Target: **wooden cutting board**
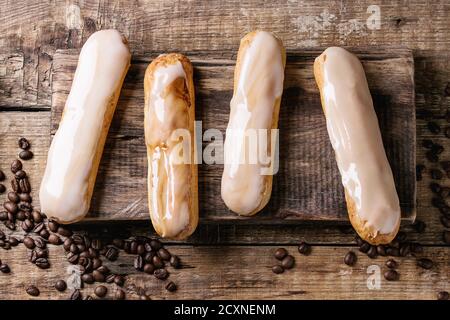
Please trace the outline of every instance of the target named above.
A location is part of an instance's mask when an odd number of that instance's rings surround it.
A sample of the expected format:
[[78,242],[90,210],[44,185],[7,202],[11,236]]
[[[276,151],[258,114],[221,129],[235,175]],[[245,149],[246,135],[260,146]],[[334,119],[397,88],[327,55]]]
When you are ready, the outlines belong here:
[[[347,215],[343,190],[333,151],[327,135],[326,126],[312,69],[314,58],[320,54],[321,50],[301,51],[288,50],[284,92],[280,112],[280,165],[278,174],[274,178],[272,197],[267,207],[254,218],[241,218],[227,209],[220,197],[220,183],[223,165],[199,165],[199,192],[200,218],[202,222],[291,223],[307,220],[346,221]],[[98,175],[90,213],[88,220],[139,220],[148,219],[147,192],[146,183],[147,165],[143,126],[144,112],[143,77],[148,63],[160,53],[156,52],[146,57],[134,57],[124,85],[108,137]],[[388,51],[379,48],[357,49],[348,48],[359,56],[364,65],[379,121],[388,158],[392,167],[404,219],[412,221],[415,217],[415,137],[414,66],[411,51],[402,49]],[[202,129],[217,128],[224,133],[228,122],[230,100],[232,96],[233,76],[236,52],[211,51],[207,52],[184,52],[194,64],[196,92],[196,117],[203,122]],[[52,134],[56,132],[77,64],[78,51],[66,50],[55,53],[52,71]]]

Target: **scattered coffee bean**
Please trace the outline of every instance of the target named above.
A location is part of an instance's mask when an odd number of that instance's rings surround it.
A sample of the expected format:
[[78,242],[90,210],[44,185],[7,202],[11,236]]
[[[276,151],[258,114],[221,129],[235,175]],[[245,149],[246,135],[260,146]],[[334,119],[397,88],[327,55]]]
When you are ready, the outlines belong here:
[[158,269],[164,267],[164,263],[163,262],[158,256],[154,256],[152,262],[155,267],[156,268]]
[[105,275],[109,274],[110,272],[109,268],[107,266],[103,265],[99,267],[96,270],[100,272]]
[[370,249],[367,252],[367,256],[372,259],[375,259],[378,255],[377,251],[377,247],[372,245],[371,247],[370,245]]
[[55,284],[55,289],[60,292],[62,292],[66,290],[67,286],[66,282],[63,280],[58,280]]
[[68,229],[61,226],[59,226],[57,230],[57,233],[64,237],[69,237],[73,235],[72,231]]
[[7,196],[8,200],[12,202],[17,204],[18,202],[19,204],[20,199],[19,195],[17,193],[13,192],[9,192]]
[[55,245],[60,245],[62,242],[60,237],[55,234],[50,234],[48,238],[49,243]]
[[35,262],[36,266],[40,268],[41,269],[48,269],[50,266],[50,264],[47,258],[38,258]]
[[24,150],[19,153],[19,158],[23,160],[28,160],[32,158],[33,158],[34,153],[29,150]]
[[171,282],[168,283],[165,288],[166,288],[167,291],[172,292],[176,291],[177,289],[177,287],[175,283],[171,281]]
[[305,242],[301,242],[299,246],[298,245],[298,250],[300,254],[308,256],[311,252],[311,246]]
[[443,239],[444,243],[449,244],[450,244],[450,232],[449,230],[445,230],[443,233]]
[[398,248],[392,247],[388,247],[387,249],[386,247],[386,252],[387,256],[391,256],[398,257],[400,256],[400,252]]
[[13,247],[17,246],[19,244],[19,240],[16,238],[12,236],[8,239],[10,245]]
[[98,258],[93,258],[93,269],[97,269],[101,267],[102,265],[102,260]]
[[56,233],[58,229],[59,225],[56,221],[52,220],[51,219],[48,223],[48,227],[50,230],[51,231]]
[[181,267],[181,263],[180,260],[178,256],[172,255],[170,259],[170,264],[173,268],[177,269]]
[[155,267],[150,263],[148,263],[144,265],[143,270],[145,273],[149,274],[153,274],[155,269]]
[[448,292],[446,291],[440,291],[437,295],[437,299],[440,300],[449,300],[450,296]]
[[106,283],[110,284],[114,282],[115,275],[113,274],[108,274],[110,275],[106,276],[105,281]]
[[357,257],[355,253],[353,251],[349,251],[345,256],[344,259],[344,263],[349,266],[353,266],[356,262],[357,261]]
[[427,125],[428,129],[431,133],[436,134],[440,133],[441,129],[439,125],[435,122],[433,121],[429,121]]
[[3,205],[4,209],[5,209],[9,212],[13,214],[14,214],[18,211],[18,207],[16,203],[9,201],[5,201]]
[[118,286],[123,286],[125,282],[125,278],[124,277],[120,275],[116,275],[114,279],[114,283]]
[[82,299],[82,295],[80,290],[79,289],[75,289],[77,290],[74,290],[70,297],[70,300],[80,300]]
[[433,144],[432,148],[431,149],[432,152],[438,155],[442,153],[444,151],[444,147],[442,145],[438,144]]
[[283,267],[279,265],[276,265],[272,267],[272,272],[276,274],[280,274],[284,272],[284,271]]
[[124,247],[124,240],[122,239],[116,239],[118,238],[114,239],[113,240],[112,244],[118,248],[121,249],[125,248]]
[[0,194],[4,194],[2,193],[6,192],[6,187],[2,184],[0,184]]
[[100,250],[104,247],[103,246],[102,242],[98,239],[93,239],[91,243],[91,247],[96,250]]
[[439,159],[438,155],[431,150],[430,150],[426,152],[425,155],[428,161],[430,161],[432,163],[436,163],[440,160]]
[[285,269],[289,269],[293,268],[294,264],[295,264],[295,260],[293,256],[289,255],[287,255],[281,262],[281,266]]
[[6,177],[3,171],[1,169],[0,172],[0,181],[4,181],[6,178]]
[[166,269],[161,268],[160,269],[156,269],[154,272],[154,276],[158,279],[161,280],[165,280],[169,275],[169,274]]
[[94,289],[95,296],[96,295],[98,297],[102,298],[106,296],[107,292],[107,287],[106,287],[102,285],[98,286]]
[[98,282],[105,282],[105,275],[99,271],[98,270],[94,270],[92,274],[94,278],[95,281]]
[[5,228],[6,226],[9,230],[14,231],[16,228],[15,223],[12,221],[6,221],[5,223],[4,221]]
[[118,289],[115,291],[114,298],[116,300],[125,300],[125,294],[124,290],[120,289]]
[[39,296],[40,292],[38,288],[36,286],[33,285],[29,286],[26,290],[27,294],[31,296],[35,296],[33,297]]
[[427,258],[422,258],[417,260],[417,266],[418,266],[424,269],[431,269],[433,266],[433,261]]
[[383,245],[378,245],[377,247],[377,251],[378,255],[382,256],[386,256],[387,255],[386,251],[386,247]]
[[26,248],[30,249],[34,249],[35,245],[35,244],[34,240],[30,237],[26,236],[23,240],[23,244],[24,244]]
[[31,186],[28,179],[29,178],[19,179],[19,186],[22,193],[30,193],[31,191]]
[[396,269],[398,267],[398,263],[393,259],[388,259],[390,260],[387,260],[385,264],[387,268],[388,267],[390,269]]
[[31,232],[34,227],[34,223],[29,219],[25,219],[22,223],[21,225],[22,229],[26,232]]
[[15,174],[18,171],[22,169],[22,162],[19,160],[14,160],[11,164],[11,172]]
[[143,269],[144,264],[142,256],[137,256],[134,261],[134,268],[139,271]]
[[369,243],[365,242],[364,241],[360,247],[359,246],[359,251],[363,253],[367,253],[370,250],[371,246]]
[[8,265],[4,263],[2,264],[0,264],[0,272],[4,273],[7,274],[5,273],[10,273],[10,269]]
[[105,256],[108,260],[113,261],[117,260],[119,253],[119,252],[115,247],[109,246],[111,247],[108,247],[107,251],[105,255]]
[[50,234],[48,230],[46,229],[42,229],[44,230],[41,230],[39,234],[42,238],[47,239],[49,238]]
[[21,179],[25,179],[23,178],[27,177],[27,175],[25,171],[23,170],[18,170],[15,174],[16,179],[20,180]]
[[150,245],[154,251],[158,251],[162,246],[161,242],[155,239],[154,239],[150,241]]
[[21,192],[21,190],[19,182],[15,179],[15,178],[11,180],[11,186],[14,192],[19,193]]
[[282,248],[279,248],[275,251],[274,256],[277,260],[281,260],[285,257],[286,257],[288,253],[286,249]]
[[41,223],[43,220],[42,216],[40,212],[36,210],[33,210],[32,213],[33,221],[36,223]]
[[399,273],[396,271],[392,269],[390,269],[384,272],[384,278],[389,281],[395,281],[399,280]]
[[164,249],[166,248],[162,248],[158,250],[158,255],[162,260],[169,261],[171,256],[171,255],[168,250]]
[[25,150],[26,150],[30,148],[30,144],[28,140],[27,139],[22,137],[22,138],[19,139],[18,144],[20,149]]
[[82,279],[83,283],[90,284],[94,283],[95,280],[94,277],[91,273],[86,273],[81,276],[81,281]]
[[8,213],[6,211],[2,211],[1,213],[0,211],[0,221],[3,221],[8,220]]
[[400,247],[399,252],[401,257],[405,257],[411,252],[410,249],[410,244],[408,243],[402,243]]

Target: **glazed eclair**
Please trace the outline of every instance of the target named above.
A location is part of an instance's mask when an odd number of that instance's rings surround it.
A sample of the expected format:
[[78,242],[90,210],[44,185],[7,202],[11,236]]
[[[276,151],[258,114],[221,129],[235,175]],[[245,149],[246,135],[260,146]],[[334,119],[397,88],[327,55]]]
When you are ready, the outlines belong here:
[[42,212],[61,223],[71,223],[82,219],[88,212],[99,165],[106,138],[119,96],[124,79],[130,64],[131,55],[125,38],[116,30],[102,30],[91,35],[82,48],[70,93],[67,99],[59,127],[52,141],[48,154],[46,167],[39,193]]
[[364,70],[358,58],[343,48],[332,47],[325,50],[320,56],[315,59],[314,68],[315,78],[320,91],[323,110],[326,118],[327,128],[331,143],[334,150],[344,189],[348,212],[351,223],[361,238],[372,244],[386,244],[393,240],[399,229],[401,213],[393,176],[383,145],[381,134]]
[[[225,161],[221,184],[221,196],[228,208],[239,215],[248,216],[254,215],[268,203],[271,195],[274,163],[275,151],[272,138],[273,129],[277,129],[280,104],[283,90],[284,72],[286,56],[282,42],[269,32],[257,31],[247,34],[241,41],[234,74],[234,93],[230,105],[230,114],[224,147],[224,157]],[[262,161],[260,154],[269,155],[269,161]],[[258,138],[252,140],[251,135]]]
[[160,56],[151,63],[146,70],[144,83],[145,101],[145,116],[144,123],[148,165],[148,197],[150,216],[155,230],[162,237],[174,239],[185,239],[195,231],[198,223],[198,188],[197,167],[195,159],[195,100],[193,80],[193,68],[189,59],[182,55],[173,53]]

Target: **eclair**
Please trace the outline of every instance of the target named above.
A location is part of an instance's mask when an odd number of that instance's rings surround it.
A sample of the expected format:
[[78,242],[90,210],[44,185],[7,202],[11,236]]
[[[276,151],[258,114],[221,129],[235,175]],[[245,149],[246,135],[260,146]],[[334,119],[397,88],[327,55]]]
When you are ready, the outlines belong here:
[[173,53],[159,56],[147,68],[144,81],[145,103],[144,117],[145,139],[147,151],[148,167],[148,199],[151,221],[156,232],[164,238],[177,239],[185,239],[195,231],[198,223],[198,186],[197,167],[195,159],[195,100],[193,80],[193,68],[189,59],[182,55]]
[[273,137],[277,134],[279,111],[283,87],[286,56],[282,42],[269,32],[255,31],[246,35],[241,41],[238,53],[234,76],[234,91],[230,106],[230,113],[224,148],[224,169],[221,182],[221,196],[226,205],[231,211],[244,216],[250,216],[255,214],[265,207],[271,197],[273,175],[277,169],[276,147]]
[[336,159],[345,193],[348,214],[351,223],[358,234],[362,239],[374,245],[386,244],[392,241],[396,235],[400,226],[401,211],[392,172],[384,148],[376,114],[363,67],[358,58],[343,48],[332,47],[325,50],[314,62],[314,75],[320,91],[322,106],[326,119],[327,129],[332,146],[335,152]]
[[82,219],[88,212],[94,187],[98,169],[106,138],[125,76],[130,65],[131,55],[125,38],[117,30],[102,30],[91,35],[82,48],[70,93],[67,99],[58,129],[52,141],[48,154],[45,172],[41,183],[39,196],[42,212],[61,223],[71,223]]

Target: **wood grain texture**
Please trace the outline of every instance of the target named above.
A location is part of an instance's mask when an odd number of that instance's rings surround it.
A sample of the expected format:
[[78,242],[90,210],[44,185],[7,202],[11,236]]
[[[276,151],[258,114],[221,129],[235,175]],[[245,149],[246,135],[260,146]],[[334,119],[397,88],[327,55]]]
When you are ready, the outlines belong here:
[[[425,248],[424,256],[431,258],[435,264],[431,270],[420,269],[412,257],[397,259],[399,266],[400,280],[396,282],[387,282],[382,275],[386,268],[384,264],[387,258],[370,259],[365,255],[357,253],[358,261],[354,267],[348,267],[343,262],[343,258],[349,250],[358,251],[353,247],[313,247],[311,255],[306,257],[299,254],[296,247],[285,247],[296,259],[296,267],[280,275],[274,275],[270,269],[276,263],[273,253],[277,247],[273,246],[224,246],[220,247],[175,245],[167,247],[171,252],[179,256],[184,268],[177,270],[168,268],[171,275],[167,281],[158,281],[151,275],[135,272],[133,265],[133,255],[121,254],[115,263],[105,263],[113,272],[128,274],[125,288],[133,285],[145,288],[149,292],[152,299],[330,299],[435,299],[439,290],[450,290],[450,251],[443,248]],[[25,290],[28,285],[35,284],[41,291],[40,299],[67,299],[70,294],[70,289],[63,293],[57,292],[53,287],[57,280],[68,278],[69,262],[55,257],[64,255],[63,248],[50,246],[50,257],[51,269],[40,270],[28,262],[25,246],[21,245],[14,250],[2,253],[2,261],[8,263],[12,270],[11,274],[0,274],[0,287],[9,289],[0,291],[0,299],[34,299],[26,295]],[[371,272],[369,266],[380,269],[379,288],[370,290],[366,285]],[[175,282],[179,288],[176,293],[169,293],[164,288],[169,280]],[[94,285],[87,285],[83,290],[84,295],[93,294]],[[116,286],[107,284],[110,291],[107,298],[111,298]],[[127,297],[131,299],[138,299],[137,294],[129,293]]]
[[[249,219],[235,215],[227,209],[220,197],[220,183],[223,165],[202,163],[199,167],[199,185],[200,219],[204,221],[244,221],[250,223],[276,223],[301,220],[326,220],[337,221],[348,220],[340,177],[326,129],[326,125],[312,71],[313,60],[321,51],[288,51],[285,86],[280,112],[280,152],[279,173],[274,177],[273,193],[268,206],[257,215]],[[98,220],[123,220],[146,219],[148,215],[146,192],[146,156],[143,131],[143,76],[148,63],[148,59],[136,57],[126,79],[109,134],[97,181],[89,217]],[[404,219],[414,220],[415,215],[415,116],[413,72],[413,60],[409,50],[359,49],[351,50],[357,52],[364,65],[380,124],[388,157],[393,170]],[[235,51],[216,52],[193,52],[185,54],[192,60],[195,70],[196,100],[197,121],[201,121],[201,130],[219,129],[224,137],[229,115],[229,104],[232,94]],[[78,57],[73,51],[58,51],[53,58],[52,132],[56,131],[70,88]],[[203,142],[203,147],[209,144],[208,140]]]

